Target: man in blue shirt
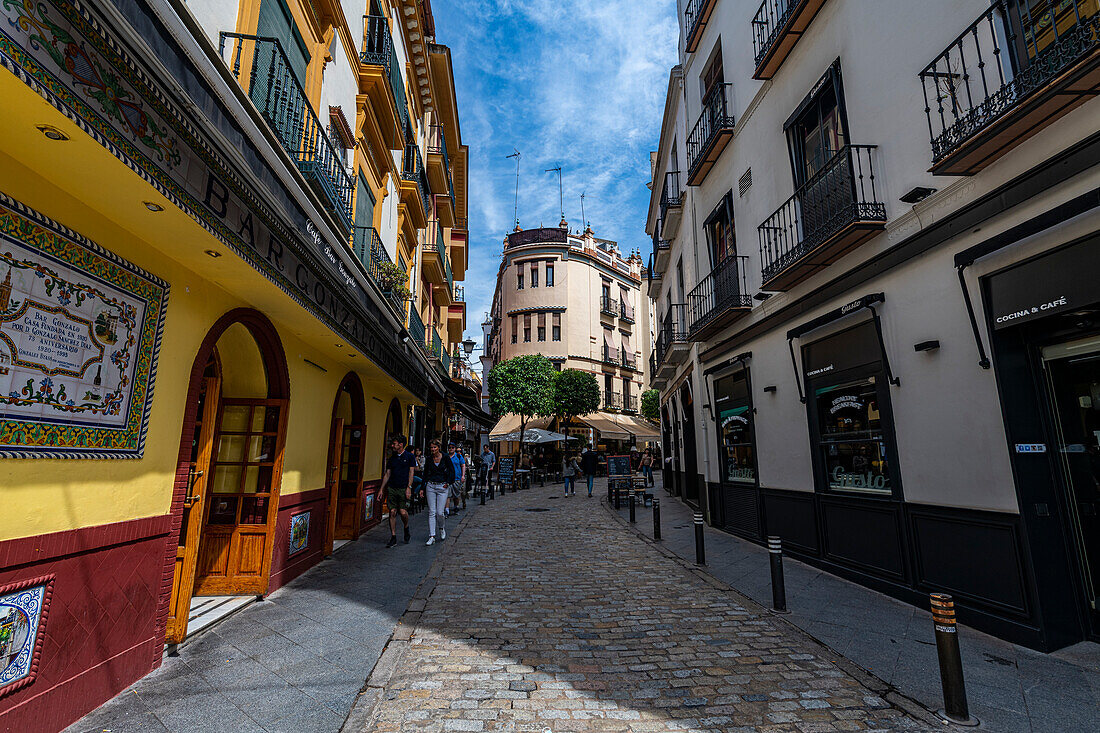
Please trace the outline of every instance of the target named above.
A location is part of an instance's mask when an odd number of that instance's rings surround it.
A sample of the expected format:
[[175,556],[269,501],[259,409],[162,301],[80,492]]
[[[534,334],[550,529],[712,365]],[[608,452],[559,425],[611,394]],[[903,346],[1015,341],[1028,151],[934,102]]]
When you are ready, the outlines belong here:
[[462,510],[466,509],[465,493],[466,471],[466,460],[453,441],[448,444],[448,456],[454,466],[455,480],[449,490],[448,503],[451,513],[458,511],[459,499],[462,503]]
[[389,523],[391,531],[391,538],[386,547],[391,548],[397,544],[396,529],[396,515],[400,514],[404,527],[404,541],[407,545],[410,541],[409,519],[407,509],[412,497],[413,473],[416,463],[413,453],[406,448],[407,442],[403,435],[394,435],[391,441],[391,447],[394,451],[387,463],[387,467],[382,480],[382,486],[386,488],[389,511]]
[[481,471],[484,473],[479,479],[483,479],[482,486],[483,490],[487,488],[492,482],[492,473],[495,468],[497,457],[495,453],[490,448],[487,443],[481,455],[482,465]]

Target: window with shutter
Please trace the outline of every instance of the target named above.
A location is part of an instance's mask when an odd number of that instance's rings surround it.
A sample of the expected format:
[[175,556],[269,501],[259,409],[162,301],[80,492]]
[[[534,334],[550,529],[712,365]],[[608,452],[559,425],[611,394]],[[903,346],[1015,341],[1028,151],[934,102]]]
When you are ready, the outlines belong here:
[[262,37],[273,37],[278,39],[290,66],[299,84],[304,88],[307,67],[310,59],[308,47],[296,24],[285,0],[261,0],[257,26],[257,36]]

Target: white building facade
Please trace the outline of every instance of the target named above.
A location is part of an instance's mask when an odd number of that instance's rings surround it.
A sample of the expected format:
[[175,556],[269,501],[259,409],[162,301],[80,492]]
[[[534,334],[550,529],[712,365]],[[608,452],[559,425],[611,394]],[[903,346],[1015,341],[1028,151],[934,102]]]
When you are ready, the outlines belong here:
[[1100,82],[1097,3],[1086,0],[877,1],[874,14],[855,0],[680,0],[681,62],[671,71],[646,227],[655,241],[646,284],[656,312],[653,384],[661,392],[663,436],[671,488],[721,528],[757,542],[779,535],[790,554],[921,606],[930,590],[953,593],[962,621],[1035,648],[1054,649],[1100,633],[1100,461],[1100,320],[1098,183],[1100,103],[1091,100]]

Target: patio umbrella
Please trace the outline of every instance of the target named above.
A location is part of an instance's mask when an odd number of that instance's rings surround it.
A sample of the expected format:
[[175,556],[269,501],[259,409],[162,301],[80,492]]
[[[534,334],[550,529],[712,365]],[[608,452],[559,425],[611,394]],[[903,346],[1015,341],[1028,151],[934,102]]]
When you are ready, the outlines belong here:
[[[577,440],[572,436],[567,436],[563,434],[539,428],[528,428],[523,435],[523,442],[526,444],[540,444],[564,441],[569,440]],[[515,431],[502,435],[490,437],[491,442],[520,441],[520,431]]]

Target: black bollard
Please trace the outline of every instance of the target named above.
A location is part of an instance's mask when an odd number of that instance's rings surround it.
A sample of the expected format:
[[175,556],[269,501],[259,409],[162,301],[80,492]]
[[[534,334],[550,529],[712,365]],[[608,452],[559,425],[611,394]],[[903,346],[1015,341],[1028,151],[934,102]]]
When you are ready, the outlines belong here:
[[944,710],[939,714],[950,722],[967,726],[975,726],[979,722],[969,714],[957,630],[955,611],[952,596],[948,594],[932,593],[929,598],[933,620],[944,702]]
[[652,501],[653,511],[653,538],[656,540],[661,540],[660,510],[659,499],[655,496]]
[[703,516],[702,512],[695,512],[693,519],[695,529],[696,549],[696,564],[701,565],[705,565],[704,531]]
[[635,492],[631,489],[629,499],[629,520],[631,524],[636,523]]
[[770,562],[773,605],[773,611],[780,613],[788,613],[786,606],[785,585],[783,572],[781,538],[776,536],[768,536],[768,549]]
[[484,506],[486,502],[486,498],[485,493],[486,495],[485,487],[478,487],[478,491],[480,498],[479,505]]
[[494,482],[490,480],[488,484],[489,499],[491,500],[495,499],[495,486]]

